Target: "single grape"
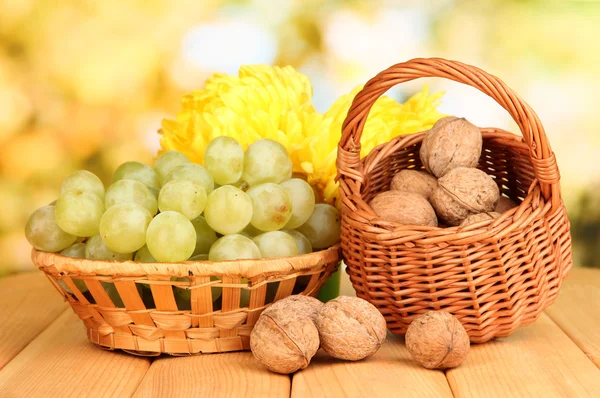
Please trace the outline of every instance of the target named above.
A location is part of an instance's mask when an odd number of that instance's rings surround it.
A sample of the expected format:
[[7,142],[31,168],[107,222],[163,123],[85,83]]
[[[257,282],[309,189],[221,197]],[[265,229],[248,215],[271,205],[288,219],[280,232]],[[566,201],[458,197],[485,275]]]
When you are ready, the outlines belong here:
[[103,199],[105,191],[102,181],[94,174],[86,170],[80,170],[71,174],[63,181],[60,192],[61,196],[67,192],[76,191],[80,191],[92,193]]
[[252,217],[252,202],[250,198],[246,193],[235,187],[227,185],[215,190],[209,194],[204,212],[204,216],[206,221],[213,230],[224,235],[240,233],[249,223]]
[[62,194],[56,204],[55,211],[56,221],[61,229],[73,235],[88,237],[99,233],[100,220],[104,211],[104,204],[102,199],[94,193],[81,191],[69,191]]
[[[190,303],[192,290],[188,289],[182,287],[174,286],[174,292],[183,302]],[[211,293],[213,302],[218,299],[221,295],[222,291],[222,287],[211,287]],[[190,278],[180,278],[174,277],[170,279],[174,281],[179,281],[190,282]],[[215,276],[210,276],[210,281],[218,281],[221,279]]]
[[193,253],[193,256],[190,260],[201,255],[207,255],[212,245],[217,239],[216,233],[210,227],[203,216],[199,216],[191,221],[193,226],[196,232],[196,242],[195,249]]
[[314,249],[325,249],[335,244],[340,240],[341,228],[341,224],[339,211],[333,206],[326,204],[317,204],[311,216],[307,222],[296,230],[306,236]]
[[279,183],[291,178],[292,172],[292,162],[284,146],[275,141],[267,139],[263,139],[257,141],[250,145],[246,151],[244,158],[244,168],[242,178],[245,181],[251,186],[269,182],[274,183]]
[[192,163],[188,163],[176,167],[168,174],[163,184],[179,179],[185,179],[193,181],[202,186],[208,194],[214,190],[214,181],[212,176],[207,169],[200,165]]
[[224,236],[218,239],[212,246],[209,253],[209,261],[221,261],[245,259],[254,259],[262,257],[260,251],[256,244],[250,239],[242,235],[236,234]]
[[132,253],[118,253],[108,248],[100,235],[94,235],[88,239],[86,243],[85,254],[85,259],[98,260],[106,260],[127,261],[132,259]]
[[285,226],[286,229],[294,229],[305,223],[310,217],[314,210],[315,204],[315,197],[313,189],[306,181],[298,178],[294,178],[279,184],[288,192],[292,205],[292,214],[289,221]]
[[86,244],[84,243],[75,243],[60,252],[60,254],[67,257],[76,258],[85,258],[85,250]]
[[283,232],[288,233],[295,240],[298,247],[299,254],[307,254],[312,252],[312,246],[309,240],[301,233],[295,230],[283,230]]
[[35,249],[48,252],[58,252],[72,245],[75,241],[76,237],[62,230],[57,223],[55,215],[55,206],[46,205],[36,210],[30,215],[25,228],[25,234],[28,241]]
[[276,184],[270,183],[265,183],[251,187],[246,193],[251,199],[253,209],[251,223],[254,227],[262,231],[271,231],[278,230],[284,227],[292,215],[292,202],[289,194],[284,188]]
[[158,175],[161,185],[165,182],[167,176],[172,170],[178,166],[189,163],[188,158],[182,153],[174,150],[170,150],[165,152],[159,156],[156,160],[154,164],[154,169]]
[[161,185],[159,177],[155,170],[146,164],[135,161],[130,161],[122,164],[116,169],[112,177],[112,181],[113,185],[117,181],[126,179],[135,180],[145,185],[146,187],[159,190]]
[[129,179],[121,179],[112,184],[107,190],[105,198],[105,208],[108,209],[116,204],[125,203],[132,203],[137,204],[145,208],[151,215],[155,215],[158,210],[157,200],[151,192],[145,185],[138,181]]
[[257,245],[263,258],[269,258],[282,257],[295,256],[299,254],[299,250],[295,240],[291,235],[281,231],[272,231],[257,236],[253,238],[254,243]]
[[205,150],[204,157],[204,165],[212,175],[216,183],[222,185],[233,184],[240,180],[243,171],[244,159],[244,152],[242,147],[234,138],[222,136],[214,139],[209,143]]
[[146,243],[150,252],[155,259],[160,262],[176,262],[185,261],[190,258],[194,251],[196,242],[196,233],[191,221],[181,214],[173,211],[167,211],[159,214],[151,221],[146,234]]
[[152,263],[157,262],[156,260],[149,251],[147,247],[148,246],[144,246],[138,250],[135,255],[134,261],[139,262],[148,263]]
[[158,205],[161,212],[171,211],[175,211],[180,213],[190,220],[197,218],[205,208],[207,200],[207,195],[205,189],[199,184],[193,181],[185,179],[178,179],[167,182],[160,190],[158,201]]
[[101,218],[100,229],[100,233],[105,243],[110,249],[119,253],[131,253],[140,249],[145,245],[146,233],[148,226],[152,219],[152,215],[143,207],[134,203],[121,203],[113,206],[108,209]]

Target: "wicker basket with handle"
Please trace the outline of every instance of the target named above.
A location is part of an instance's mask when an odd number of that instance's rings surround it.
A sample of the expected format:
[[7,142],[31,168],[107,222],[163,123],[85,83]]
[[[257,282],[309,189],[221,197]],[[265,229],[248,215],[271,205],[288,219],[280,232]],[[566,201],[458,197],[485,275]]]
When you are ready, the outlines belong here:
[[[404,334],[414,317],[429,310],[445,310],[456,316],[466,328],[472,342],[478,343],[509,335],[518,327],[532,322],[540,316],[542,310],[554,302],[562,282],[572,265],[569,223],[561,197],[557,164],[541,123],[533,110],[514,92],[499,79],[475,67],[454,61],[433,58],[413,60],[395,65],[373,77],[356,96],[344,122],[337,163],[342,207],[342,252],[352,284],[358,295],[374,304],[386,318],[389,328],[393,333]],[[402,225],[380,219],[368,205],[374,195],[389,188],[391,179],[397,171],[407,168],[422,168],[418,153],[425,132],[399,137],[376,148],[365,159],[360,160],[361,134],[370,110],[377,99],[394,85],[423,77],[441,77],[472,86],[493,98],[510,113],[523,134],[522,138],[496,128],[482,128],[483,150],[478,167],[494,178],[502,194],[521,204],[498,218],[463,227],[444,228]]]
[[[298,256],[282,258],[215,262],[152,263],[101,261],[71,258],[57,254],[32,250],[32,260],[45,274],[84,323],[89,340],[102,348],[119,349],[138,355],[154,356],[163,353],[180,355],[248,350],[250,331],[261,313],[269,304],[292,294],[316,295],[323,284],[338,267],[340,257],[339,244],[328,249]],[[177,297],[174,289],[189,289],[191,293],[188,301]]]

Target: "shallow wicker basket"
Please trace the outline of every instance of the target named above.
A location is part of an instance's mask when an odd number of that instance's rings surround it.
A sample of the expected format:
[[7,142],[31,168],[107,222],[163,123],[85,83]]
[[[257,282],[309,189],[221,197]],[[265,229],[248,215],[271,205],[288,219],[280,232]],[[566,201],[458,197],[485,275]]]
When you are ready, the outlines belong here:
[[[415,59],[391,67],[372,78],[356,96],[345,120],[338,155],[338,164],[342,213],[342,252],[352,284],[358,295],[374,304],[386,318],[389,330],[397,334],[404,334],[411,321],[417,316],[429,310],[445,310],[456,316],[466,328],[472,342],[478,343],[509,335],[518,327],[532,322],[538,318],[543,310],[554,302],[562,282],[572,265],[569,223],[560,192],[558,167],[543,128],[535,112],[499,79],[475,67],[442,59]],[[391,179],[397,171],[407,168],[423,168],[418,154],[424,133],[402,136],[376,148],[364,159],[360,159],[360,137],[369,112],[375,101],[392,86],[422,77],[442,77],[472,86],[493,98],[510,113],[523,134],[523,138],[495,128],[482,128],[484,149],[478,166],[494,178],[502,194],[521,204],[496,219],[464,227],[441,228],[403,225],[379,219],[367,203],[378,193],[389,189]]]
[[[85,325],[89,340],[102,348],[119,349],[133,354],[152,356],[164,353],[180,355],[248,350],[250,331],[261,313],[269,304],[292,294],[316,295],[323,284],[338,267],[340,257],[339,244],[326,250],[293,257],[270,259],[217,262],[151,263],[100,261],[70,258],[61,255],[33,250],[31,259],[47,276]],[[190,289],[191,293],[189,300],[182,299],[174,289]],[[82,286],[82,280],[89,291],[82,293],[78,286]],[[188,279],[177,281],[175,277]]]

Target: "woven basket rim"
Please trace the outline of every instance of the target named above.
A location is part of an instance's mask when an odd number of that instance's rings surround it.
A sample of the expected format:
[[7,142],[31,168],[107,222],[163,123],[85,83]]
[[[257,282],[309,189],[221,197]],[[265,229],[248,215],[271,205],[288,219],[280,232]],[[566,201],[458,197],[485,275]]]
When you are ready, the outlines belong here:
[[190,261],[175,263],[144,263],[132,261],[112,261],[81,259],[68,257],[56,253],[44,252],[33,248],[31,256],[34,263],[39,267],[53,267],[59,272],[84,275],[131,276],[172,276],[180,277],[197,276],[236,276],[248,278],[286,274],[291,274],[300,270],[321,269],[324,265],[341,260],[340,243],[326,249],[302,255],[288,257],[244,260],[222,261],[215,262],[207,261]]

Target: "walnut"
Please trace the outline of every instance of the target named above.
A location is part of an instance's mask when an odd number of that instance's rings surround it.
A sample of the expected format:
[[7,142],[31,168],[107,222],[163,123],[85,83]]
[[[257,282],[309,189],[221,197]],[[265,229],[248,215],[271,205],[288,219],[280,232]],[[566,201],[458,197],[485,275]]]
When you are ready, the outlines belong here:
[[415,318],[409,326],[405,338],[407,348],[413,359],[426,368],[431,369],[441,369],[452,368],[460,365],[466,358],[468,354],[470,346],[469,338],[466,331],[460,322],[453,316],[447,312],[439,311],[430,311]]
[[321,342],[321,346],[326,353],[338,359],[357,361],[373,355],[385,341],[387,330],[386,321],[379,311],[370,303],[362,299],[355,297],[341,296],[326,303],[320,311],[317,317],[317,325]]
[[283,310],[287,312],[295,312],[310,317],[315,323],[318,312],[325,305],[321,301],[313,297],[304,295],[292,295],[274,303],[262,312],[265,314],[275,310]]
[[482,149],[482,136],[480,130],[465,119],[451,116],[438,120],[430,130],[425,134],[420,151],[420,157],[422,162],[426,169],[438,178],[442,176],[450,170],[457,167],[475,167],[479,160]]
[[451,170],[438,180],[438,185],[431,198],[431,202],[438,216],[442,220],[447,224],[453,226],[458,225],[471,214],[493,211],[499,198],[499,190],[492,177],[479,169],[459,167]]
[[512,200],[504,196],[500,196],[497,204],[494,210],[496,212],[501,214],[519,205]]
[[394,190],[412,192],[422,195],[425,199],[429,199],[434,189],[437,185],[437,181],[435,177],[424,171],[409,169],[403,169],[392,178],[390,190]]
[[394,190],[381,193],[371,200],[370,205],[376,214],[384,220],[407,225],[412,225],[437,226],[437,218],[434,210],[431,205],[423,196],[413,192],[399,191]]
[[481,213],[473,214],[464,219],[460,225],[462,227],[474,224],[480,222],[488,220],[492,220],[497,218],[500,217],[500,214],[495,212],[483,212],[485,213]]
[[313,321],[307,316],[280,309],[261,314],[250,335],[250,347],[253,354],[266,368],[276,373],[287,374],[306,368],[319,348],[319,333]]

